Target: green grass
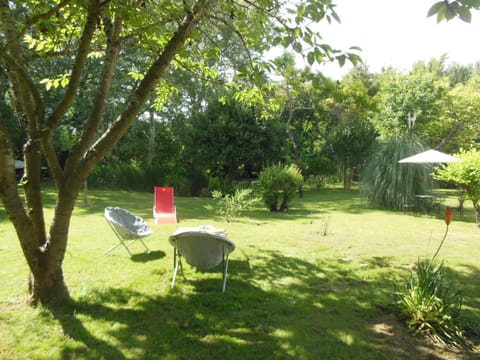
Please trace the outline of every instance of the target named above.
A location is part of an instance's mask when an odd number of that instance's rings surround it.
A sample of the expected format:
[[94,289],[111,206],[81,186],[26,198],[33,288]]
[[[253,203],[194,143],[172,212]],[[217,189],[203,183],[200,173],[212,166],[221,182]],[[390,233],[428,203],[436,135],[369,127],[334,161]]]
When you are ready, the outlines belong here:
[[[395,282],[404,279],[418,258],[432,256],[444,233],[444,224],[441,218],[406,215],[402,213],[369,209],[356,192],[345,192],[336,187],[313,192],[307,191],[303,199],[296,199],[287,214],[277,214],[258,208],[247,212],[234,223],[225,223],[211,210],[204,209],[211,200],[199,198],[175,198],[180,221],[179,227],[209,224],[226,229],[238,248],[231,254],[226,294],[221,294],[221,270],[201,272],[184,265],[186,279],[178,276],[174,290],[170,289],[173,267],[173,250],[167,240],[177,225],[154,226],[151,213],[153,194],[110,191],[90,191],[91,207],[77,206],[71,225],[70,241],[64,264],[65,278],[75,302],[74,311],[54,313],[44,309],[31,309],[25,305],[28,271],[12,226],[0,207],[0,359],[338,359],[418,359],[442,356],[453,359],[479,357],[480,291],[480,245],[480,231],[475,225],[472,210],[468,208],[462,220],[456,215],[438,259],[444,259],[449,275],[464,293],[464,316],[468,323],[472,343],[478,347],[471,350],[443,349],[409,335],[405,327],[387,310],[392,302]],[[109,205],[122,206],[145,218],[154,230],[154,235],[147,241],[152,253],[144,254],[140,243],[131,248],[135,255],[132,259],[121,247],[107,257],[102,253],[116,241],[103,216],[103,208]],[[50,210],[55,200],[52,193],[45,199]],[[456,200],[451,193],[446,202],[453,206]]]

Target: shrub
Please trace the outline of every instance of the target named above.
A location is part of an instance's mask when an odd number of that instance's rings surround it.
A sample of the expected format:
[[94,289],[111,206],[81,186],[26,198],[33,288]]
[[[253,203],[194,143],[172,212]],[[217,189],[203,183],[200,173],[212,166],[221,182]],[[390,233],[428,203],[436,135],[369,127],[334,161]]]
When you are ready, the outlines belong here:
[[302,185],[304,180],[300,170],[296,165],[288,165],[284,166],[280,165],[274,165],[264,169],[260,174],[259,179],[263,191],[262,195],[263,201],[270,211],[284,211],[288,209],[288,205],[295,195],[298,188]]
[[462,304],[462,297],[460,291],[455,290],[455,286],[448,281],[446,277],[443,262],[437,265],[431,260],[419,260],[417,264],[416,274],[412,274],[410,278],[396,294],[396,299],[395,303],[400,315],[406,322],[409,328],[416,334],[421,334],[429,336],[440,342],[451,345],[459,344],[462,340],[462,332],[459,323],[459,316]]
[[317,189],[321,188],[326,182],[326,178],[334,176],[337,172],[337,168],[334,162],[330,159],[326,157],[320,157],[316,156],[318,157],[313,157],[307,160],[306,168],[304,172],[307,178],[310,183],[314,184]]
[[220,191],[216,190],[212,192],[212,196],[216,201],[219,205],[216,210],[217,214],[218,214],[224,217],[225,221],[231,222],[243,211],[249,208],[254,205],[258,200],[252,197],[252,189],[238,189],[232,194],[223,195]]

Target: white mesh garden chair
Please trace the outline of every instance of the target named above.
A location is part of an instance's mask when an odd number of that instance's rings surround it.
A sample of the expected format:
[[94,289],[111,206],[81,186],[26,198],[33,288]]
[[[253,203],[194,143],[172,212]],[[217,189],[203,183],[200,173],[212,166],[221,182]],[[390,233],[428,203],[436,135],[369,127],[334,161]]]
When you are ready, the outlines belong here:
[[133,256],[129,249],[132,244],[138,240],[145,248],[147,253],[151,252],[142,239],[152,235],[152,231],[149,225],[145,221],[144,219],[134,214],[127,210],[117,207],[106,207],[104,213],[106,219],[119,241],[118,243],[106,251],[104,255],[108,254],[118,247],[122,245],[131,256]]
[[225,231],[208,226],[202,226],[197,228],[181,228],[169,237],[169,242],[174,248],[174,271],[171,288],[174,288],[177,273],[179,266],[183,274],[183,269],[181,261],[182,256],[188,264],[194,267],[205,270],[210,269],[222,264],[223,270],[222,292],[225,292],[227,278],[229,254],[235,250],[235,244],[225,236]]

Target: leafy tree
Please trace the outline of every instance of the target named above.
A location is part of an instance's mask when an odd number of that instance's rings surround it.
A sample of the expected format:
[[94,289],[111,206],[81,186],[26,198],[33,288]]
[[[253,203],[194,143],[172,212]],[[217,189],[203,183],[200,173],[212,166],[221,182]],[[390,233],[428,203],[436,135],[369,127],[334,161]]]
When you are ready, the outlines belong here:
[[454,182],[459,185],[465,190],[467,198],[472,201],[476,216],[477,227],[478,225],[480,228],[480,152],[474,148],[467,150],[462,150],[455,156],[460,160],[455,162],[450,163],[444,167],[438,169],[435,174],[435,179]]
[[286,53],[274,60],[282,79],[277,84],[277,101],[279,106],[283,111],[286,118],[286,133],[290,142],[295,163],[298,168],[302,168],[302,160],[301,152],[297,137],[305,132],[295,130],[303,128],[302,123],[305,115],[312,112],[311,99],[309,96],[305,96],[307,89],[306,84],[312,75],[308,68],[302,71],[295,67],[295,58],[291,53]]
[[448,95],[442,105],[442,113],[440,119],[435,128],[432,127],[431,131],[433,140],[438,146],[446,149],[451,152],[456,152],[459,148],[473,146],[480,141],[480,74],[476,74],[471,76],[466,83],[457,83],[454,87],[449,90]]
[[251,177],[259,173],[266,162],[275,160],[275,154],[279,152],[278,143],[279,135],[272,132],[272,123],[260,118],[259,112],[253,107],[249,107],[235,101],[231,98],[225,102],[211,101],[205,111],[198,114],[191,119],[190,139],[186,145],[188,148],[186,156],[190,165],[205,173],[208,170],[210,176],[218,177],[226,181],[226,189],[229,190],[234,180],[240,177]]
[[[23,154],[26,167],[22,187],[25,202],[17,187],[13,165],[14,153],[12,140],[4,118],[0,119],[0,198],[15,229],[30,272],[30,303],[62,303],[70,298],[63,274],[62,265],[67,247],[70,221],[77,197],[85,180],[95,167],[115,146],[135,121],[153,92],[160,100],[172,89],[165,78],[170,64],[177,68],[190,69],[193,74],[214,77],[215,72],[210,65],[218,60],[220,51],[214,39],[203,36],[202,29],[230,27],[247,47],[260,54],[274,44],[292,48],[299,52],[308,47],[307,55],[315,62],[329,57],[343,61],[350,56],[321,43],[321,38],[307,26],[325,18],[330,21],[337,18],[330,1],[316,0],[287,3],[276,0],[267,0],[259,2],[199,0],[167,1],[130,0],[120,1],[84,0],[59,0],[35,1],[0,0],[0,66],[5,69],[10,85],[9,98],[2,94],[1,101],[14,108],[17,120],[26,133]],[[57,200],[51,225],[47,227],[42,200],[41,165],[42,155],[46,160],[57,190]],[[54,143],[58,127],[71,125],[74,118],[76,113],[79,123],[75,128],[77,139],[62,167]],[[243,81],[238,80],[237,85],[250,84],[260,79],[261,59],[253,54]],[[124,73],[130,76],[123,84],[126,96],[121,98],[110,95],[115,79],[125,80]],[[89,106],[80,108],[77,99],[86,80],[93,82],[88,91]],[[241,98],[246,101],[261,101],[258,89],[251,85]],[[50,76],[43,76],[39,69],[48,69]],[[97,66],[92,66],[97,58]]]
[[347,191],[351,188],[352,178],[355,170],[360,170],[364,164],[377,137],[377,133],[369,120],[369,114],[374,108],[372,101],[367,88],[362,80],[354,76],[345,80],[340,85],[336,94],[336,100],[331,110],[335,120],[328,132],[326,139],[328,149],[339,165],[343,173],[344,187]]
[[416,65],[410,74],[399,73],[391,69],[384,72],[378,76],[379,90],[376,96],[379,111],[372,121],[383,139],[392,136],[402,136],[406,134],[414,134],[433,146],[431,135],[431,129],[438,126],[442,102],[445,98],[449,88],[449,79],[436,70],[432,71],[429,67]]

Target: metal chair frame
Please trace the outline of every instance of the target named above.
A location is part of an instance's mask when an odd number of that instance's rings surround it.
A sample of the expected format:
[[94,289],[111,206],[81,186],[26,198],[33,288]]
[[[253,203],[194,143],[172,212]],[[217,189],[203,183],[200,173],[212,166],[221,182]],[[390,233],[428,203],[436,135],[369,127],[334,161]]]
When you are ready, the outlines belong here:
[[[222,277],[222,292],[225,292],[227,279],[229,259],[229,255],[235,248],[235,244],[224,236],[218,234],[210,233],[203,231],[185,231],[170,236],[169,241],[174,248],[174,271],[171,286],[173,290],[175,283],[179,267],[182,275],[185,277],[183,271],[182,256],[191,266],[202,269],[210,269],[216,267],[221,263],[223,268]],[[218,249],[222,253],[216,254],[215,261],[209,262],[199,264],[197,259],[206,260],[201,256],[201,252],[194,255],[197,255],[196,259],[189,259],[187,253],[182,253],[182,248],[187,245],[182,243],[186,241],[194,242],[196,241],[201,242],[207,240],[213,242],[218,242]],[[221,257],[220,261],[217,260]],[[209,248],[211,251],[212,247]]]
[[[144,246],[147,253],[150,253],[150,250],[142,239],[146,237],[151,236],[153,232],[144,219],[134,214],[127,210],[117,207],[107,207],[105,210],[104,215],[112,230],[118,239],[120,241],[103,253],[107,255],[120,246],[123,246],[130,256],[134,256],[133,255],[129,248],[132,244],[138,241]],[[135,220],[135,223],[130,227],[120,221],[112,217],[112,212],[118,212],[122,213],[130,218]],[[136,227],[143,230],[143,232],[134,231],[135,226]]]

